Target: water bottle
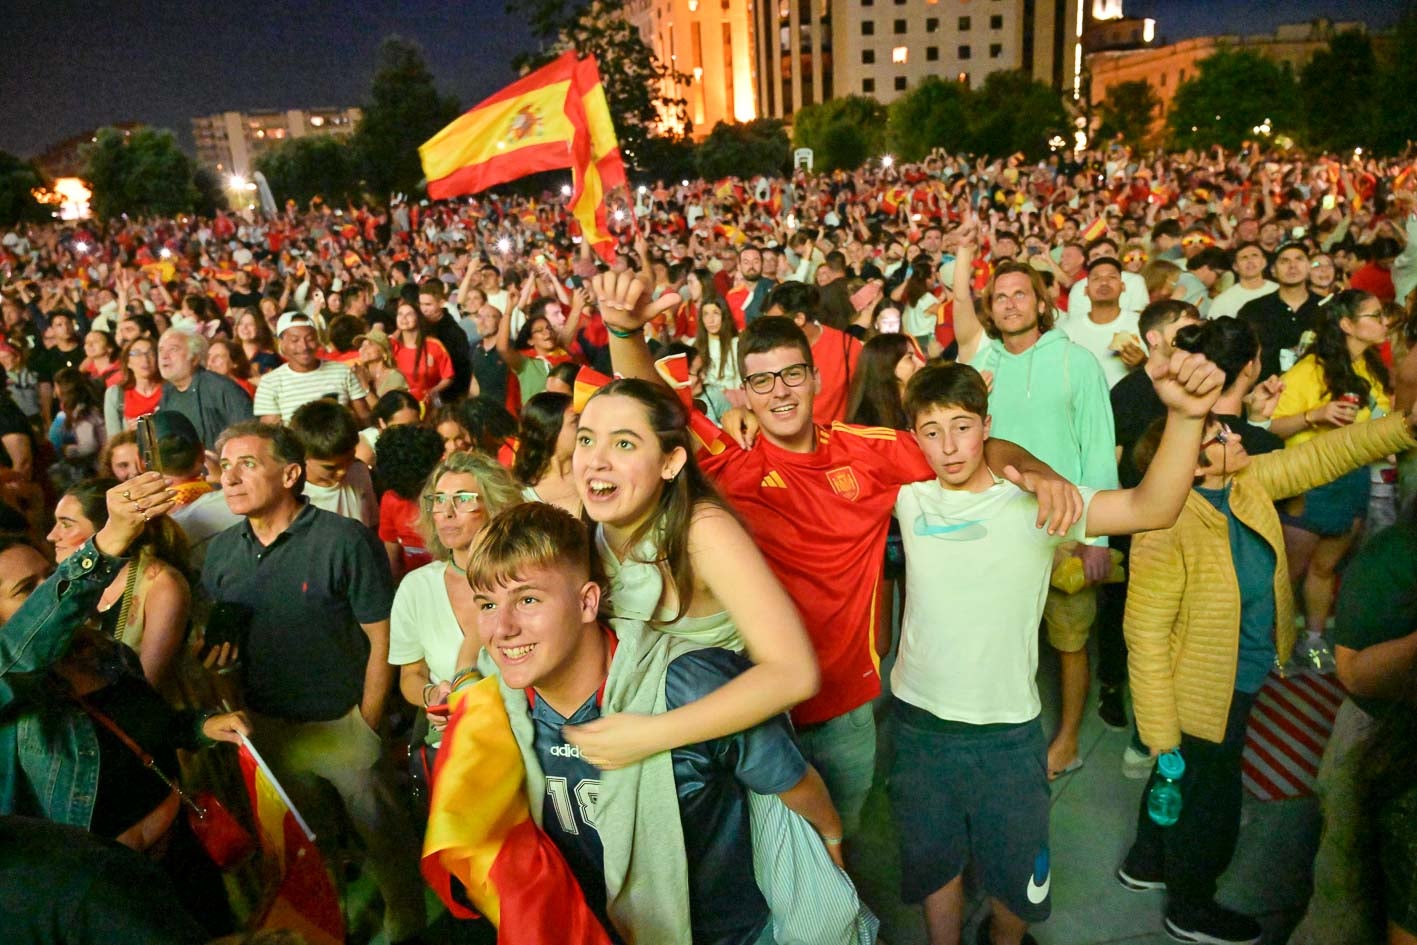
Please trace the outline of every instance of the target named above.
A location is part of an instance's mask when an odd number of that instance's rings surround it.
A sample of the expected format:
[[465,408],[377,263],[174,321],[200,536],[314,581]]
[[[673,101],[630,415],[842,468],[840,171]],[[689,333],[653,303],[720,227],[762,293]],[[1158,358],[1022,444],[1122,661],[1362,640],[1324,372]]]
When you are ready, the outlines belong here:
[[1148,792],[1147,801],[1148,814],[1153,822],[1162,827],[1168,827],[1175,824],[1179,818],[1182,806],[1182,797],[1179,782],[1185,771],[1185,763],[1179,751],[1174,749],[1161,755],[1157,763],[1157,777]]

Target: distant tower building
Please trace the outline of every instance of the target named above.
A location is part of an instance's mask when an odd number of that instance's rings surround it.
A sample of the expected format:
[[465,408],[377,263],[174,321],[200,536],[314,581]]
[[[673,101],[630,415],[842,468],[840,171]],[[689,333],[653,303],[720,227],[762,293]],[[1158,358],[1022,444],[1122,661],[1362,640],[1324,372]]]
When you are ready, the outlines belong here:
[[358,108],[317,108],[313,109],[271,110],[243,112],[231,111],[191,119],[199,163],[224,173],[246,175],[253,171],[255,159],[264,151],[288,139],[316,135],[350,135],[361,114]]

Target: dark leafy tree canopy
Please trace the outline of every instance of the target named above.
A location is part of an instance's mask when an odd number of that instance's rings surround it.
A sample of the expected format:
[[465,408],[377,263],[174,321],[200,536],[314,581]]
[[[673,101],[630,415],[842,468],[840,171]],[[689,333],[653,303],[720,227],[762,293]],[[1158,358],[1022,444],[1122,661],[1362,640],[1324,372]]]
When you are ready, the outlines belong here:
[[662,128],[681,129],[685,135],[692,130],[686,99],[676,91],[688,85],[692,77],[676,71],[656,56],[625,15],[623,3],[606,0],[574,3],[563,0],[534,0],[530,3],[510,2],[507,10],[529,18],[534,32],[545,43],[539,52],[517,58],[516,64],[527,71],[542,66],[568,50],[596,57],[622,155],[630,167],[645,168],[645,143]]
[[379,52],[369,100],[365,105],[353,139],[362,175],[375,199],[382,203],[393,192],[411,193],[424,178],[417,148],[457,116],[461,110],[457,101],[438,93],[418,45],[395,35],[384,40]]
[[1058,92],[1021,71],[1004,71],[990,74],[977,92],[971,96],[971,133],[969,150],[976,153],[1000,156],[1021,152],[1029,156],[1037,156],[1044,152],[1049,135],[1067,127],[1067,116]]
[[199,194],[194,182],[194,162],[180,149],[171,131],[147,128],[124,131],[105,127],[96,134],[96,141],[87,148],[87,165],[84,175],[93,189],[92,208],[97,216],[105,219],[125,213],[134,215],[151,214],[168,216],[191,211],[198,202]]
[[886,149],[887,110],[873,98],[861,95],[850,95],[800,109],[794,114],[793,147],[810,148],[814,150],[814,168],[821,173],[839,169],[854,170],[871,157],[884,153]]
[[18,222],[39,222],[48,218],[49,212],[34,199],[32,191],[43,186],[43,179],[33,164],[7,152],[0,151],[0,225],[8,225]]
[[1268,118],[1278,133],[1291,133],[1297,122],[1298,87],[1289,68],[1252,52],[1223,50],[1201,61],[1198,75],[1178,86],[1167,121],[1173,145],[1180,148],[1207,147],[1217,144],[1234,149],[1254,136],[1254,128]]
[[751,122],[734,124],[719,121],[695,151],[695,164],[698,176],[712,180],[730,176],[749,177],[761,175],[778,176],[785,173],[789,161],[790,143],[782,122],[776,119],[759,119]]
[[360,191],[355,156],[344,139],[328,136],[309,136],[288,140],[261,155],[255,166],[265,175],[278,204],[292,198],[303,207],[315,196],[321,196],[327,203],[338,205],[357,197]]
[[1119,83],[1109,87],[1100,108],[1102,120],[1101,132],[1104,137],[1110,139],[1118,137],[1126,144],[1134,148],[1143,144],[1151,132],[1153,121],[1161,104],[1160,97],[1152,86],[1144,79]]
[[888,128],[890,145],[901,159],[908,161],[922,161],[935,147],[960,148],[967,143],[969,135],[969,88],[961,83],[929,76],[913,89],[893,102],[889,108]]

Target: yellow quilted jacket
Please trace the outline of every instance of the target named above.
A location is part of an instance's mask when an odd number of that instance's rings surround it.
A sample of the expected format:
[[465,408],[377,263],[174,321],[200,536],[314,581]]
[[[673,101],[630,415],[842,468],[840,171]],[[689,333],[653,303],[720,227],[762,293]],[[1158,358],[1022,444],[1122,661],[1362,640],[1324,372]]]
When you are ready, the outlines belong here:
[[[1231,557],[1227,517],[1192,489],[1175,526],[1134,536],[1131,552],[1131,572],[1124,621],[1135,715],[1144,744],[1164,751],[1179,745],[1181,732],[1216,743],[1223,740],[1237,670],[1240,634],[1241,597]],[[1386,455],[1412,448],[1414,441],[1404,416],[1390,416],[1327,432],[1302,445],[1258,456],[1232,479],[1230,506],[1237,517],[1269,543],[1275,552],[1276,649],[1281,664],[1288,659],[1295,641],[1294,605],[1280,523],[1272,503],[1305,492]]]

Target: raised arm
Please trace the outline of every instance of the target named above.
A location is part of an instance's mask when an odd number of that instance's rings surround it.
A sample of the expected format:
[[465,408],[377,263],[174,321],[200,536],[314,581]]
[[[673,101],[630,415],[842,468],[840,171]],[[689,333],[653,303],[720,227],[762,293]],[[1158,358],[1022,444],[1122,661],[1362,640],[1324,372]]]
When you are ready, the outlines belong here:
[[496,351],[511,372],[515,373],[521,369],[525,359],[512,345],[510,335],[510,328],[513,312],[529,304],[531,291],[535,280],[529,276],[523,282],[519,293],[515,297],[509,291],[503,316],[499,321],[495,339]]
[[654,368],[653,360],[644,337],[643,327],[660,309],[679,304],[680,298],[676,293],[667,293],[652,305],[648,304],[650,284],[629,271],[621,273],[602,272],[592,280],[592,291],[609,334],[612,365],[617,374],[664,384]]
[[967,218],[961,233],[955,263],[953,282],[953,316],[955,335],[959,348],[961,361],[967,361],[983,342],[984,332],[983,325],[977,313],[972,286],[973,262],[978,249],[978,222],[972,215]]
[[1169,360],[1154,350],[1146,368],[1168,413],[1165,429],[1155,457],[1140,484],[1132,489],[1105,490],[1096,494],[1089,506],[1086,524],[1088,536],[1128,534],[1171,527],[1179,516],[1191,488],[1206,418],[1224,386],[1224,373],[1201,355],[1176,350]]

